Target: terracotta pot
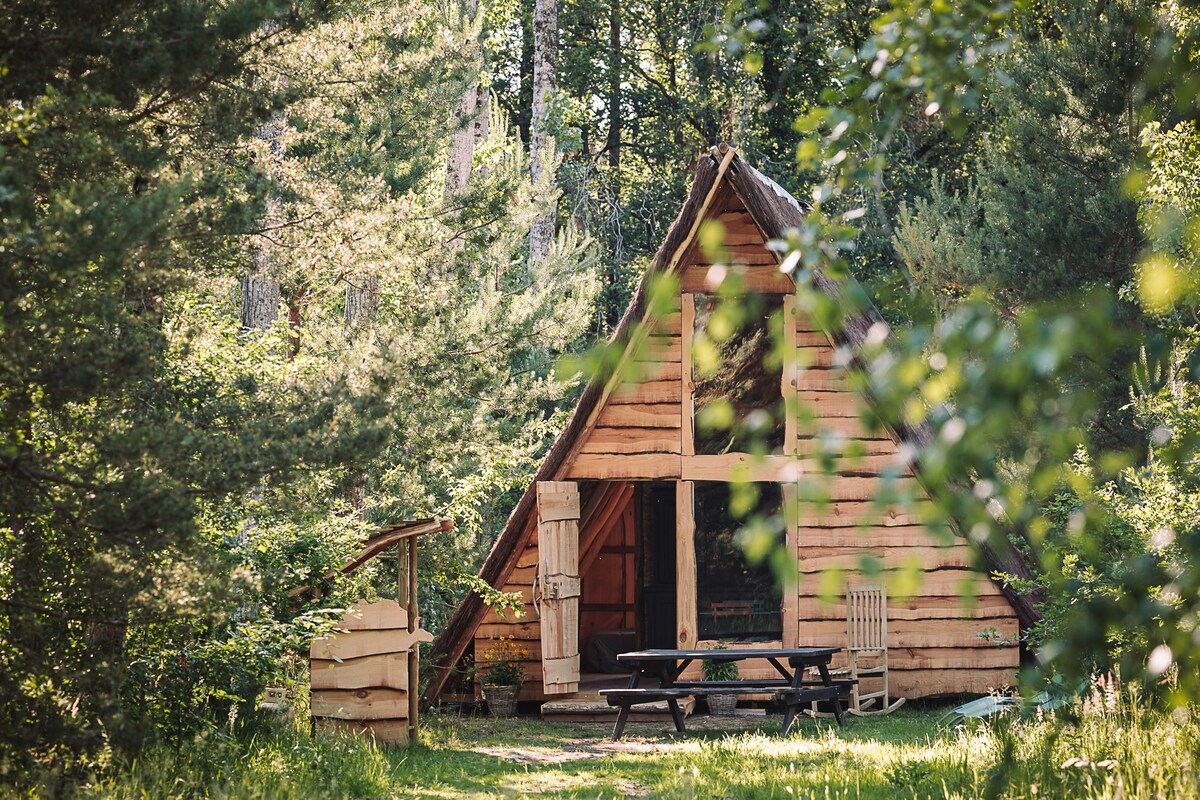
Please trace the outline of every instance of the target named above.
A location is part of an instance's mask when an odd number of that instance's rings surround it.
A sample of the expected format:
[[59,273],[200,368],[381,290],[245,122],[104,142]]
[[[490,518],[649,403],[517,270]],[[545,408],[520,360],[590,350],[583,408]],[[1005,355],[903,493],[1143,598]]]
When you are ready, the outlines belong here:
[[489,711],[492,716],[505,718],[514,716],[520,687],[508,685],[485,685],[483,687],[483,695],[488,704]]
[[730,716],[735,714],[737,702],[737,695],[733,694],[709,694],[707,697],[708,706],[711,714],[715,715]]

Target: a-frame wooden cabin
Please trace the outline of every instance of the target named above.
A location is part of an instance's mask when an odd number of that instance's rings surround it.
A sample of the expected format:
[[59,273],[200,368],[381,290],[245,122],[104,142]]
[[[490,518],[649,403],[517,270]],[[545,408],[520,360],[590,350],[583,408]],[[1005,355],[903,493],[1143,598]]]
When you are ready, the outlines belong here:
[[[1014,683],[1019,656],[1016,646],[998,647],[995,638],[1015,642],[1019,625],[1033,620],[1030,604],[971,567],[971,551],[963,538],[941,546],[913,513],[874,506],[885,465],[896,462],[900,436],[869,432],[857,417],[867,400],[848,386],[843,357],[883,321],[873,307],[855,313],[835,336],[822,331],[794,307],[794,285],[765,243],[800,223],[803,213],[795,198],[747,164],[734,150],[722,144],[699,162],[691,193],[647,274],[677,272],[681,289],[677,310],[655,318],[648,313],[645,278],[614,335],[630,359],[643,361],[638,377],[592,381],[513,512],[479,574],[489,585],[524,596],[524,617],[501,618],[472,593],[462,602],[434,644],[427,703],[439,697],[454,664],[473,649],[483,651],[494,637],[513,635],[530,653],[522,699],[535,700],[577,692],[582,677],[602,668],[603,649],[701,646],[712,641],[839,646],[846,638],[846,606],[819,601],[822,577],[833,567],[851,580],[863,552],[877,556],[886,570],[919,562],[922,579],[914,597],[890,600],[887,608],[892,694],[907,697],[985,691]],[[776,404],[792,396],[817,414],[811,426],[781,420],[772,456],[751,460],[728,435],[718,441],[694,426],[694,410],[733,384],[693,379],[692,341],[712,307],[711,266],[697,240],[702,221],[722,221],[730,269],[741,274],[746,292],[759,300],[763,318],[781,311],[796,363],[750,380],[755,395],[775,393]],[[861,442],[867,454],[852,473],[834,479],[832,505],[821,513],[805,505],[786,528],[786,546],[798,563],[799,583],[782,593],[767,567],[750,566],[732,539],[738,524],[727,515],[731,479],[759,481],[761,512],[782,519],[781,504],[796,503],[802,461],[818,431],[836,431]],[[771,667],[743,662],[743,677],[771,677]],[[818,288],[839,297],[845,286],[818,277]],[[1012,561],[988,553],[992,566],[1012,567]],[[915,476],[902,477],[921,496]],[[964,589],[976,596],[972,604],[963,604]],[[753,349],[746,336],[737,345]]]

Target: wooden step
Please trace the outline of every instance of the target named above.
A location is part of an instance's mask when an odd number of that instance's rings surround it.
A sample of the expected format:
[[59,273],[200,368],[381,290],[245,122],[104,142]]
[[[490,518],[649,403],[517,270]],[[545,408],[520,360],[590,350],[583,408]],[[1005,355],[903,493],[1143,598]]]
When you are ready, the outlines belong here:
[[[544,702],[541,708],[541,717],[549,721],[572,722],[606,722],[610,723],[616,719],[618,709],[608,705],[607,701],[597,695],[593,697],[575,697]],[[630,721],[644,721],[655,722],[670,718],[670,712],[665,700],[634,705],[631,710]],[[688,696],[678,699],[679,706],[685,717],[691,715],[697,705],[694,697]]]

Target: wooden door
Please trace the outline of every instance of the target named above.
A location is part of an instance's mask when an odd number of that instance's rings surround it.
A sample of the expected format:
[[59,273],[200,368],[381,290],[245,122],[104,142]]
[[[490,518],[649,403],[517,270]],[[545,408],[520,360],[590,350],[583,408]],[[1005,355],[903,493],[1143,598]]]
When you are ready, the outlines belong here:
[[575,482],[537,482],[539,560],[538,573],[538,596],[542,645],[543,690],[546,695],[577,692],[580,672],[579,641],[580,580],[579,575],[579,534],[580,504],[578,486]]

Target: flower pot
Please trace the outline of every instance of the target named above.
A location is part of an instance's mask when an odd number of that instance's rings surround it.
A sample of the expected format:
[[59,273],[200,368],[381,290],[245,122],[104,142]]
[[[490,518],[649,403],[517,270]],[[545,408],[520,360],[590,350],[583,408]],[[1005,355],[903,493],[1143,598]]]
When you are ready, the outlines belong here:
[[492,716],[505,718],[514,716],[520,687],[508,685],[485,685],[483,687],[483,695],[488,704],[489,711]]
[[708,706],[711,714],[715,715],[730,716],[735,714],[737,702],[737,695],[733,694],[709,694],[707,697]]

